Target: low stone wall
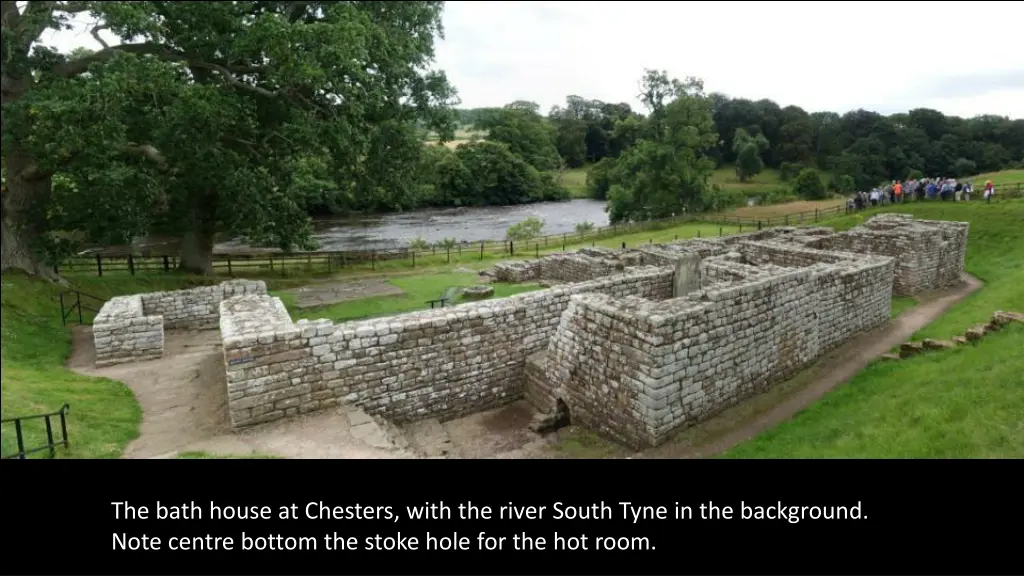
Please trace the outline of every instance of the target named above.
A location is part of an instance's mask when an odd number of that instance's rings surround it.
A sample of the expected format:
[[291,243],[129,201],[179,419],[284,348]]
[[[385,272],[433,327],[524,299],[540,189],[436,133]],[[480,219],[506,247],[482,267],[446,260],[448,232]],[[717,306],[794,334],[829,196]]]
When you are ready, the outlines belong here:
[[266,284],[262,281],[233,280],[212,286],[206,286],[183,290],[148,293],[142,295],[142,302],[145,315],[150,316],[158,315],[164,317],[164,328],[169,329],[217,329],[220,316],[220,303],[225,299],[244,294],[267,294]]
[[163,320],[161,316],[144,316],[142,298],[138,295],[115,297],[105,303],[95,318],[93,324],[93,335],[96,355],[95,364],[101,366],[160,358],[163,352]]
[[160,358],[163,352],[163,329],[212,329],[217,327],[219,322],[219,306],[223,299],[243,294],[266,294],[266,284],[262,281],[234,280],[216,285],[177,291],[159,292],[113,298],[104,304],[93,322],[93,334],[96,353],[96,365],[101,366]]
[[829,350],[858,333],[889,321],[894,261],[890,258],[840,256],[822,253],[819,258],[831,263],[814,263],[804,267],[780,266],[769,261],[811,262],[809,253],[796,247],[789,258],[784,258],[785,246],[743,242],[738,252],[702,262],[701,273],[705,289],[663,302],[589,294],[574,296],[548,349],[546,364],[535,371],[550,377],[551,398],[534,400],[541,407],[562,400],[569,408],[573,422],[637,449],[662,443],[677,429],[699,422],[780,381],[788,379]]
[[[327,320],[289,326],[272,297],[255,297],[245,306],[236,305],[237,298],[221,304],[221,325],[225,335],[224,351],[229,385],[229,407],[233,426],[251,425],[344,402],[400,423],[426,418],[448,419],[496,406],[522,398],[526,357],[545,349],[574,293],[597,292],[617,299],[633,295],[654,301],[671,297],[672,269],[638,268],[591,282],[571,284],[502,299],[334,325]],[[260,318],[275,319],[273,325],[261,324]],[[234,326],[250,326],[241,331]]]

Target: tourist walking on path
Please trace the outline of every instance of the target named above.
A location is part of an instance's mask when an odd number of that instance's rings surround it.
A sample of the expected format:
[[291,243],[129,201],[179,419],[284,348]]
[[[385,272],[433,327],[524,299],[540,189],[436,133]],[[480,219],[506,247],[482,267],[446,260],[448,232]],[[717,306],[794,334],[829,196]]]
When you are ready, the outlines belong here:
[[984,192],[984,196],[987,203],[990,203],[995,193],[994,186],[991,180],[986,182]]

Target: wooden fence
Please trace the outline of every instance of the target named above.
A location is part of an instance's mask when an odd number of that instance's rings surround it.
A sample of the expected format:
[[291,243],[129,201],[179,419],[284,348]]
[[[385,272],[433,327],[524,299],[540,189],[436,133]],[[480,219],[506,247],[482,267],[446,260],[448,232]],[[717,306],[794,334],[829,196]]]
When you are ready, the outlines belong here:
[[[678,216],[671,218],[597,227],[587,231],[542,236],[525,241],[491,240],[399,249],[301,252],[251,251],[243,253],[223,253],[214,255],[212,264],[216,274],[230,276],[280,274],[331,274],[353,269],[374,271],[476,261],[495,258],[539,256],[595,243],[601,240],[624,235],[658,231],[689,223],[697,223],[720,227],[716,234],[743,232],[772,227],[812,224],[847,212],[845,205],[830,208],[787,214],[769,218],[747,218],[712,213]],[[58,268],[62,274],[88,274],[93,275],[167,273],[178,269],[178,255],[145,251],[141,253],[102,251],[89,256],[78,256],[63,261]],[[1003,198],[1024,196],[1024,182],[997,187],[998,197]],[[644,242],[634,242],[622,242],[622,247],[634,247]],[[973,201],[980,201],[979,193],[975,192]]]

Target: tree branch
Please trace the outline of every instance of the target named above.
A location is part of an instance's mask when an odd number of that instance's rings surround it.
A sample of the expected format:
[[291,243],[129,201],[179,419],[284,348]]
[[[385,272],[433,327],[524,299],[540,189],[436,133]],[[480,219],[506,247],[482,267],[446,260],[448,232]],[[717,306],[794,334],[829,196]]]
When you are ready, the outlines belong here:
[[[154,162],[162,167],[166,166],[166,161],[162,154],[153,145],[131,143],[119,150],[124,154],[140,156]],[[29,182],[41,180],[52,176],[52,172],[47,170],[41,169],[37,164],[32,164],[12,177],[13,180],[19,180],[25,182]]]
[[216,71],[222,80],[228,85],[270,98],[275,98],[280,94],[276,91],[273,91],[257,86],[243,82],[236,77],[228,67],[212,63],[189,61],[191,67]]
[[102,39],[98,32],[110,28],[105,25],[96,25],[90,30],[91,36],[105,49],[109,49],[110,47],[106,41]]

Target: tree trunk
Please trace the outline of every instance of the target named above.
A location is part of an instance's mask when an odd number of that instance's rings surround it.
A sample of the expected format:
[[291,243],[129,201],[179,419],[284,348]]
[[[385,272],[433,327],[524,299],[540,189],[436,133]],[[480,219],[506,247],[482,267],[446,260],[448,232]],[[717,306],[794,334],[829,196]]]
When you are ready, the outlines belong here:
[[208,276],[214,273],[212,258],[214,243],[214,234],[200,225],[190,230],[186,231],[182,238],[180,250],[180,269],[189,273]]
[[8,178],[2,198],[2,213],[0,219],[0,271],[22,270],[30,274],[53,280],[58,278],[52,267],[43,262],[39,249],[38,240],[44,232],[33,218],[31,212],[34,202],[45,202],[49,196],[52,182],[49,177],[28,181],[22,180],[16,176],[32,163],[17,151],[10,151],[10,155],[5,159]]

